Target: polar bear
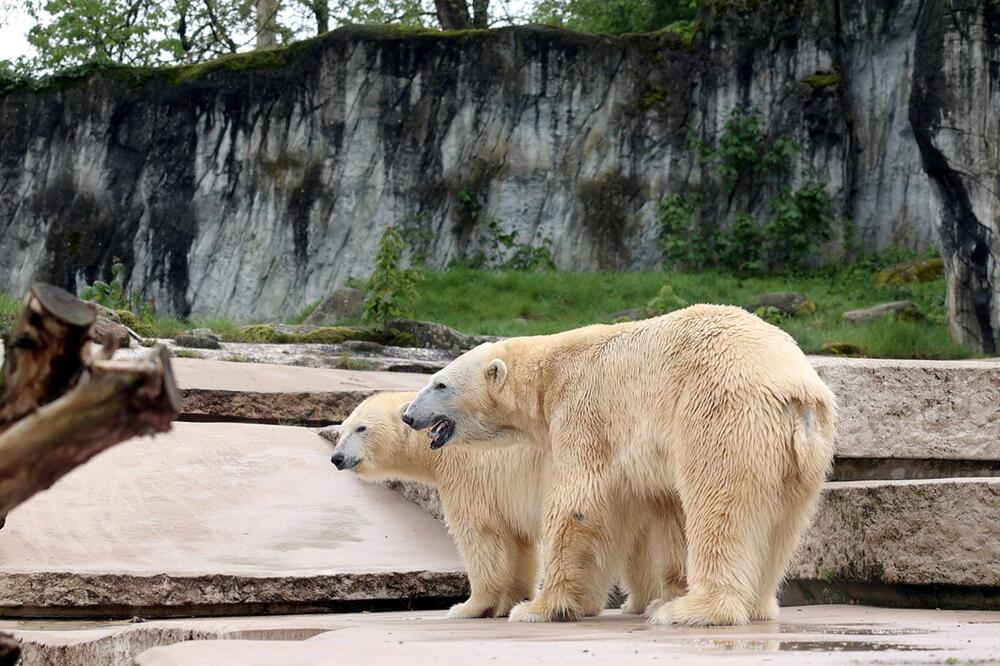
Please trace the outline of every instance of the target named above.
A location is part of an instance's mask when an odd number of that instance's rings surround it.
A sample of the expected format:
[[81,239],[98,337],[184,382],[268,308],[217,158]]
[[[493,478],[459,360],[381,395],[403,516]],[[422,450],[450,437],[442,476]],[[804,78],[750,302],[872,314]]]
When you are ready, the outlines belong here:
[[[538,585],[542,500],[548,472],[548,453],[541,447],[524,445],[515,433],[503,438],[493,438],[489,447],[455,445],[440,453],[429,449],[430,438],[405,426],[400,417],[416,392],[379,393],[364,400],[343,423],[331,461],[341,470],[350,469],[367,481],[410,480],[437,487],[448,526],[467,569],[472,593],[468,600],[451,608],[449,618],[506,616],[513,604],[532,597]],[[594,583],[591,596],[584,605],[585,615],[598,615],[604,607],[612,579],[620,575],[629,594],[623,610],[640,614],[656,596],[678,594],[683,585],[683,543],[665,544],[665,534],[650,531],[646,525],[637,525],[630,549],[605,571],[607,577]],[[654,514],[648,507],[645,514],[634,513],[630,520],[651,522]],[[661,589],[661,580],[670,579],[672,587]],[[668,562],[661,554],[665,552],[672,554]],[[673,519],[680,530],[679,513]]]
[[728,306],[696,305],[657,318],[615,325],[597,325],[548,336],[514,338],[477,347],[434,375],[404,412],[402,420],[414,429],[430,429],[432,448],[439,449],[457,437],[482,443],[517,435],[550,452],[551,485],[543,515],[543,585],[536,597],[513,608],[510,621],[576,620],[582,616],[591,585],[621,543],[629,539],[627,516],[637,501],[676,494],[683,510],[687,585],[685,594],[651,608],[649,622],[662,624],[737,625],[778,616],[777,591],[802,530],[807,523],[832,460],[836,400],[789,335],[743,310]]

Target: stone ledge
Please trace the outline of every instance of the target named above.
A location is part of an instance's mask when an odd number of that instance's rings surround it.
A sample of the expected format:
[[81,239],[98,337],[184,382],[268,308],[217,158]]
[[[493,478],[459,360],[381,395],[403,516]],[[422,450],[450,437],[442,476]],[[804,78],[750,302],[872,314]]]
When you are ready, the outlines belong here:
[[836,453],[841,457],[982,460],[1000,460],[1000,364],[986,361],[925,361],[846,359],[811,357],[810,361],[838,397],[839,409],[839,431]]
[[[977,460],[1000,461],[1000,364],[986,361],[907,361],[811,357],[811,362],[838,397],[840,410],[837,456],[843,458]],[[426,383],[427,375],[337,370],[182,359],[174,359],[182,396],[182,418],[186,420],[219,420],[320,425],[342,421],[359,402],[376,390],[418,390]]]
[[789,578],[826,581],[865,581],[883,584],[921,585],[956,585],[978,587],[1000,587],[1000,478],[929,481],[876,481],[829,483],[825,489],[813,523],[805,535],[796,560],[789,572]]

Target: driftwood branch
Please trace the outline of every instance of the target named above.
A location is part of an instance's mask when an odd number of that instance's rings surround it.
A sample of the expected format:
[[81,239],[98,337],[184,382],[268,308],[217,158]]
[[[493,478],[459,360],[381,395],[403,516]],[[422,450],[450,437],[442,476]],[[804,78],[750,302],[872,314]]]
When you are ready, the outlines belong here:
[[95,316],[93,307],[56,288],[37,284],[25,299],[25,307],[14,327],[0,382],[0,516],[53,483],[62,476],[100,452],[131,437],[167,431],[178,412],[179,398],[166,349],[157,346],[144,360],[120,362],[91,358],[89,350]]

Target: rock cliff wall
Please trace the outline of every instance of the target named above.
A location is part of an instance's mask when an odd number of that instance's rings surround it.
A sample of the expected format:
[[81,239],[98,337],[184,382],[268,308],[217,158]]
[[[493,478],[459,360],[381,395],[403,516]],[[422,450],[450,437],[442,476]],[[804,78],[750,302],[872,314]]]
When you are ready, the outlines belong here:
[[[803,1],[741,12],[736,4],[702,17],[703,28],[690,46],[669,34],[609,38],[536,28],[448,34],[347,27],[283,52],[247,55],[193,68],[159,71],[113,70],[53,83],[41,91],[13,90],[0,97],[0,290],[21,293],[33,279],[45,279],[70,288],[108,274],[113,256],[128,266],[129,287],[178,314],[218,314],[247,320],[288,316],[352,277],[367,276],[383,229],[403,226],[435,267],[481,250],[489,237],[485,218],[536,242],[548,237],[559,267],[637,269],[658,267],[656,209],[663,194],[701,189],[708,179],[703,165],[686,145],[689,130],[713,140],[734,108],[759,108],[770,136],[791,135],[802,145],[788,178],[795,183],[816,176],[832,196],[840,233],[866,249],[942,246],[948,264],[956,335],[988,349],[1000,317],[997,297],[1000,82],[1000,8],[991,0],[920,0],[837,2]],[[707,225],[722,225],[735,208],[764,210],[768,202],[719,197]],[[484,205],[478,217],[461,203],[463,192]]]

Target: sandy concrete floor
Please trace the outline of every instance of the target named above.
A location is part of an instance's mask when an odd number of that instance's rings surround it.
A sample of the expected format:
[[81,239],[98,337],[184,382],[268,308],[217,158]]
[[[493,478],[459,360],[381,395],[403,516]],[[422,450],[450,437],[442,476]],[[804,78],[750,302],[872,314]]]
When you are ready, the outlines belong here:
[[266,641],[228,640],[185,643],[148,650],[135,661],[142,666],[213,666],[226,663],[247,666],[318,666],[322,664],[418,664],[449,665],[555,663],[559,664],[628,663],[740,664],[959,663],[991,663],[1000,658],[1000,613],[884,609],[856,606],[815,606],[782,609],[780,621],[736,628],[648,627],[641,619],[612,612],[577,624],[516,625],[500,620],[446,620],[442,613],[399,613],[326,616],[301,619],[304,626],[315,627],[327,620],[336,622],[336,628],[303,641]]
[[127,573],[279,573],[412,570],[462,570],[461,562],[442,525],[390,490],[366,484],[351,473],[339,473],[329,461],[332,445],[307,429],[275,426],[175,423],[173,432],[154,438],[134,439],[105,452],[10,513],[0,541],[0,572],[61,570]]

